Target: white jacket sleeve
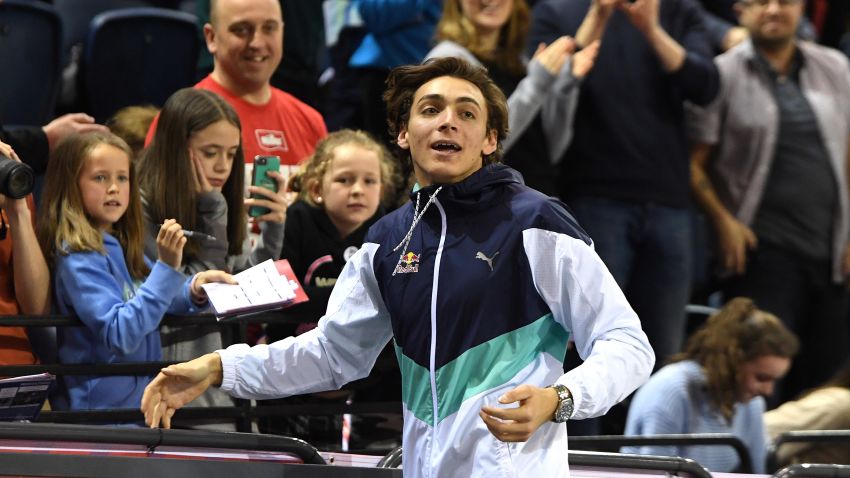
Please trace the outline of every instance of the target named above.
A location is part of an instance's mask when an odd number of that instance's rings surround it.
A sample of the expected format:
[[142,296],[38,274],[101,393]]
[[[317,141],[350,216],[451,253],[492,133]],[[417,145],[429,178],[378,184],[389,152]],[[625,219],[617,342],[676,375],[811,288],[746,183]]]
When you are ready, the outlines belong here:
[[264,399],[336,389],[351,381],[367,376],[380,353],[392,336],[391,322],[378,288],[373,269],[373,260],[378,244],[366,243],[348,262],[341,273],[331,294],[326,315],[319,320],[317,328],[297,337],[289,337],[269,345],[248,346],[242,343],[219,351],[223,368],[222,390],[236,397],[245,398]]
[[523,230],[524,248],[529,261],[536,289],[552,311],[554,318],[571,332],[576,347],[584,363],[565,374],[556,381],[570,388],[574,401],[574,420],[602,415],[612,406],[625,398],[648,379],[654,364],[654,353],[636,315],[612,276],[591,246],[567,235],[541,229]]

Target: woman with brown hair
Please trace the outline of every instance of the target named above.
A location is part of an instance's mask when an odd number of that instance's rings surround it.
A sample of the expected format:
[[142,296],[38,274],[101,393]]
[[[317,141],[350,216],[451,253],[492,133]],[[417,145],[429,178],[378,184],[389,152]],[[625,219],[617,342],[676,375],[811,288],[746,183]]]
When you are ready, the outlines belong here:
[[[163,106],[150,144],[139,161],[139,182],[145,222],[145,255],[154,256],[156,232],[166,218],[174,218],[186,229],[200,233],[187,242],[179,269],[183,273],[190,274],[211,269],[218,269],[236,273],[269,259],[278,259],[283,242],[285,213],[288,204],[285,178],[277,171],[266,173],[278,182],[278,192],[252,185],[247,191],[262,195],[263,199],[244,198],[244,160],[241,142],[241,124],[236,112],[226,101],[214,92],[192,88],[184,88],[174,93]],[[218,324],[191,326],[161,326],[164,360],[185,360],[205,351],[221,348],[223,344]],[[260,223],[261,237],[254,248],[247,234],[248,206],[267,207],[270,212],[254,219]],[[200,402],[208,406],[232,406],[232,400],[218,391],[205,396]]]
[[[751,299],[738,297],[730,301],[689,338],[685,351],[672,357],[671,363],[658,371],[635,395],[630,406],[625,435],[638,435],[712,433],[730,433],[739,437],[749,449],[754,473],[764,473],[766,453],[764,424],[762,418],[765,407],[763,396],[771,395],[776,381],[786,374],[799,347],[798,340],[776,316],[758,309]],[[737,454],[731,448],[712,446],[644,446],[623,448],[622,452],[691,458],[712,471],[731,472],[740,466]]]

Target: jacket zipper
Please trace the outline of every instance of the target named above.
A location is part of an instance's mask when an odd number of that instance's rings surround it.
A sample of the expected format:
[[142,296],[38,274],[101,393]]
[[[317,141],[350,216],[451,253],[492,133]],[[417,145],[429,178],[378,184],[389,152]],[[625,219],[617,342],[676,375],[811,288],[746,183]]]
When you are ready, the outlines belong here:
[[[433,415],[432,419],[430,464],[434,463],[436,436],[436,429],[439,414],[436,381],[436,368],[435,364],[437,323],[436,324],[437,302],[437,295],[439,283],[439,273],[446,233],[447,224],[445,211],[439,201],[435,198],[434,202],[440,214],[441,220],[441,224],[440,239],[435,260],[432,283],[432,290],[430,314],[431,326],[430,354],[429,361],[429,375],[431,383]],[[429,476],[434,468],[429,467]]]

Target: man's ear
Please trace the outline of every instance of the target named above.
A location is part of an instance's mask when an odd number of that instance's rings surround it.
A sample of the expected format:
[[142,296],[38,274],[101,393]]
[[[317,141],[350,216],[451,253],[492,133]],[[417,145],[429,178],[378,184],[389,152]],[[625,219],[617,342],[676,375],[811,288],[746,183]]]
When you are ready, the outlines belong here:
[[491,154],[495,152],[497,148],[498,144],[498,135],[496,130],[492,128],[489,132],[485,140],[484,144],[482,148],[482,155],[486,156]]
[[214,28],[210,23],[206,23],[203,27],[203,33],[207,48],[208,52],[213,56],[217,48],[215,44],[215,32]]
[[401,148],[406,150],[410,150],[410,145],[408,141],[408,134],[405,126],[401,126],[397,139],[397,145]]

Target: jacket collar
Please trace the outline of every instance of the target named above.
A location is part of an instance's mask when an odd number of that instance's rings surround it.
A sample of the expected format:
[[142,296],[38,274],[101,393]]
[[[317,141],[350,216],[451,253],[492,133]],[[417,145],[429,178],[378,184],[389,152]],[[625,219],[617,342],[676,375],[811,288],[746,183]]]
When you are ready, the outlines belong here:
[[443,186],[438,196],[439,201],[452,202],[470,205],[485,201],[492,197],[500,187],[509,184],[524,184],[521,175],[510,167],[500,163],[495,163],[484,166],[466,178],[459,182],[451,184],[433,184],[410,193],[411,200],[415,202],[417,192],[421,193],[423,197],[429,197],[438,187]]

